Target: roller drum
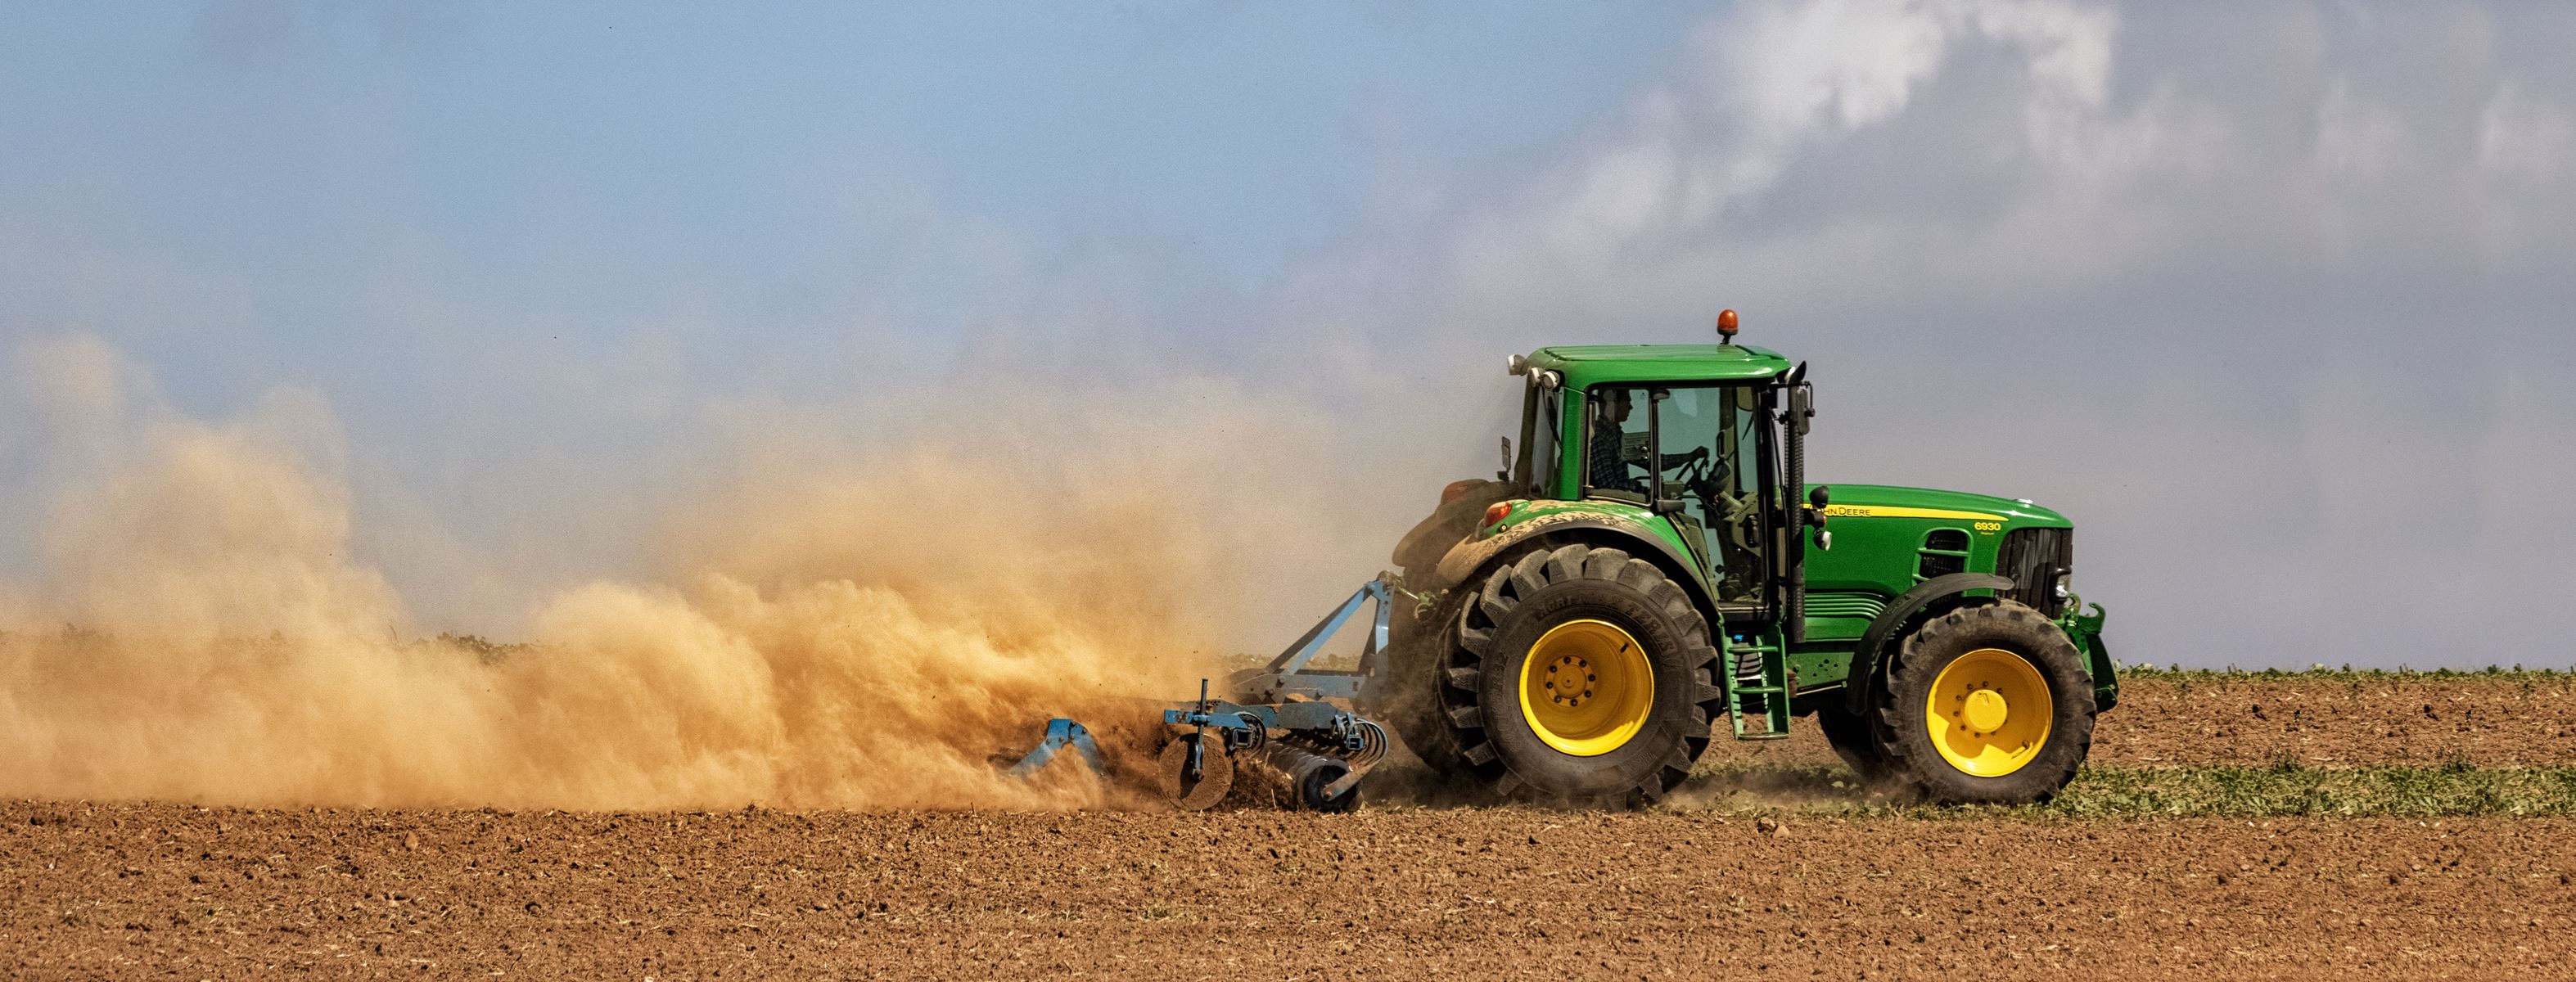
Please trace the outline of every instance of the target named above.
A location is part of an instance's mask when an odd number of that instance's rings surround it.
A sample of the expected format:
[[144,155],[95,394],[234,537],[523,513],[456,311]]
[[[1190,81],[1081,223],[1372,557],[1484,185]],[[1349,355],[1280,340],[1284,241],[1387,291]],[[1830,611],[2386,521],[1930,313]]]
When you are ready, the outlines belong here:
[[[1298,807],[1321,812],[1345,812],[1356,806],[1359,796],[1357,787],[1341,781],[1352,769],[1344,760],[1323,754],[1286,742],[1273,742],[1260,751],[1265,761],[1284,775]],[[1339,788],[1334,787],[1337,783],[1347,785]]]

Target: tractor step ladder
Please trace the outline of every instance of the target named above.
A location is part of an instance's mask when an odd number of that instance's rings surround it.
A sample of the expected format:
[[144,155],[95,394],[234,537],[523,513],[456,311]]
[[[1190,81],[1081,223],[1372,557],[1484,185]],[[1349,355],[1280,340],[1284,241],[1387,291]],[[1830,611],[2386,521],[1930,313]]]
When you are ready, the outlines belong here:
[[[1727,638],[1721,650],[1722,669],[1727,687],[1729,716],[1737,740],[1767,740],[1786,739],[1790,734],[1790,697],[1785,649],[1778,635],[1735,636]],[[1749,679],[1738,673],[1743,658],[1752,658],[1759,670],[1760,684],[1745,684]],[[1748,732],[1746,713],[1760,714],[1766,725],[1763,732]]]

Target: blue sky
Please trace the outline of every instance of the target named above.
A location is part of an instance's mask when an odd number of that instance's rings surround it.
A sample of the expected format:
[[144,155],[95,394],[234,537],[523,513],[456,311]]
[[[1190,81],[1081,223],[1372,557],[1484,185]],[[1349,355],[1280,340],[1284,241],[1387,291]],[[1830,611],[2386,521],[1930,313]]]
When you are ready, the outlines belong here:
[[[2576,15],[2549,5],[2264,4],[2226,7],[1962,1],[1910,3],[897,6],[260,3],[11,6],[0,27],[0,329],[12,343],[79,333],[103,339],[187,417],[241,419],[283,386],[321,402],[352,496],[358,548],[433,625],[508,632],[516,599],[598,575],[654,575],[647,534],[660,492],[706,472],[722,423],[749,404],[846,417],[865,436],[871,395],[990,371],[1153,385],[1174,378],[1227,379],[1248,403],[1308,406],[1350,435],[1300,462],[1339,488],[1407,503],[1353,522],[1392,537],[1431,487],[1483,464],[1489,440],[1455,408],[1501,384],[1500,355],[1548,342],[1702,340],[1717,306],[1744,309],[1749,337],[1815,361],[1824,393],[1817,469],[1827,479],[1921,483],[2040,498],[2078,519],[2088,593],[2113,605],[2125,657],[2203,664],[2576,662],[2563,638],[2527,621],[2576,571],[2576,532],[2540,521],[2575,472],[2569,309],[2576,309]],[[0,492],[35,503],[57,486],[62,441],[16,409],[0,424]],[[6,570],[41,580],[43,521],[21,517],[0,539]],[[1353,580],[1384,561],[1364,550],[1299,557]]]
[[[385,362],[385,334],[351,294],[373,277],[418,276],[470,296],[477,309],[571,333],[566,349],[591,353],[641,319],[689,302],[742,311],[781,344],[832,331],[852,268],[898,265],[917,245],[868,219],[918,201],[1013,229],[1044,262],[1100,241],[1149,241],[1188,257],[1192,282],[1254,291],[1358,222],[1385,167],[1476,173],[1545,154],[1661,68],[1688,16],[1680,5],[1620,7],[1612,17],[1499,17],[1477,5],[1290,10],[1254,5],[1146,5],[1051,9],[826,4],[719,10],[678,5],[466,5],[430,14],[393,5],[250,3],[14,10],[6,36],[4,113],[25,142],[0,163],[13,211],[94,249],[152,253],[241,289],[258,308],[256,332],[165,323],[153,348],[206,369],[169,379],[192,401],[286,366],[350,372]],[[901,326],[914,335],[953,333],[954,297],[919,286]],[[79,295],[15,295],[21,316],[85,319]],[[698,370],[720,378],[742,366],[709,363]]]
[[[993,301],[1120,254],[1152,256],[1138,295],[1221,299],[1204,330],[1243,329],[1243,302],[1358,223],[1387,168],[1472,173],[1543,156],[1657,70],[1689,8],[1639,4],[1607,17],[1496,17],[1476,5],[1298,11],[1239,4],[1028,9],[810,4],[719,11],[682,5],[463,5],[433,13],[391,4],[251,3],[11,9],[0,34],[0,120],[27,139],[0,160],[1,311],[12,334],[94,331],[147,368],[181,411],[220,419],[279,383],[318,389],[352,433],[362,497],[412,499],[468,538],[507,539],[592,501],[494,507],[609,474],[642,481],[668,464],[670,433],[708,396],[830,397],[864,371],[943,371]],[[603,519],[551,581],[619,562],[626,515]]]

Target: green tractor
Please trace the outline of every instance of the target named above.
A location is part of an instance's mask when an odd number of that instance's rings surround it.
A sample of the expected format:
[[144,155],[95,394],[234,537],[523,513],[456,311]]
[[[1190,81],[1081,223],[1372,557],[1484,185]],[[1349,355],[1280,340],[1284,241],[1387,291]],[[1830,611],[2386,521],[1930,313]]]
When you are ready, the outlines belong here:
[[1911,487],[1808,484],[1803,465],[1813,399],[1804,368],[1769,350],[1734,344],[1735,314],[1724,313],[1717,345],[1552,346],[1509,361],[1525,392],[1517,441],[1506,436],[1497,479],[1456,482],[1393,554],[1402,574],[1382,676],[1362,702],[1433,769],[1494,797],[1632,806],[1655,801],[1686,778],[1722,720],[1739,740],[1785,739],[1794,717],[1811,717],[1838,754],[1866,779],[1951,803],[2045,801],[2071,778],[2087,754],[2096,713],[2112,707],[2118,690],[2097,604],[2087,611],[2071,590],[2071,522],[2029,501]]

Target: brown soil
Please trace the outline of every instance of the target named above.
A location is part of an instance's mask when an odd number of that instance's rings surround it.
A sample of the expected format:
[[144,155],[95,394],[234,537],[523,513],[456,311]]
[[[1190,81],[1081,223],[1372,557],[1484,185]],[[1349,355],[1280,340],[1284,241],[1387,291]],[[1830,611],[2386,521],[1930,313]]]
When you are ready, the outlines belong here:
[[[2089,761],[2096,764],[2145,767],[2228,764],[2266,765],[2287,757],[2312,766],[2468,763],[2484,767],[2576,764],[2576,680],[2411,676],[2363,681],[2243,678],[2182,681],[2158,678],[2125,679],[2117,707],[2099,717]],[[1740,743],[1722,738],[1707,760],[1788,764],[1833,762],[1835,756],[1813,728],[1800,719],[1791,739],[1774,743]]]
[[1134,978],[1536,977],[1710,977],[1720,973],[1833,978],[2552,977],[2576,960],[2576,822],[2532,819],[2095,822],[2018,819],[1726,819],[1710,815],[1398,810],[1331,816],[1271,813],[509,813],[486,811],[254,810],[0,802],[0,975],[31,978],[344,976]]

